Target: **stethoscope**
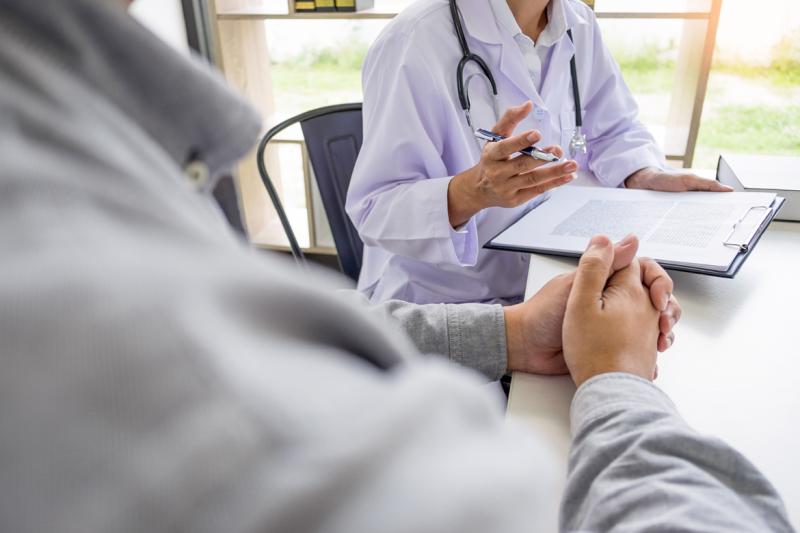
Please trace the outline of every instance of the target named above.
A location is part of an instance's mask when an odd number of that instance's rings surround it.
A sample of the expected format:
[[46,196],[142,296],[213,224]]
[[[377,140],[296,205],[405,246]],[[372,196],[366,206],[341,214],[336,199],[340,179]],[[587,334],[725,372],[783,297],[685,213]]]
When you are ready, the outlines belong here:
[[[459,101],[470,129],[475,130],[471,120],[471,104],[469,98],[469,85],[474,78],[482,73],[491,88],[495,115],[499,120],[500,112],[498,105],[498,97],[497,86],[493,74],[484,60],[478,55],[471,52],[464,33],[460,11],[455,0],[449,0],[451,14],[455,30],[462,52],[462,56],[457,67],[457,85]],[[587,150],[587,142],[586,137],[582,132],[582,116],[575,56],[574,54],[570,60],[571,83],[575,107],[576,128],[570,141],[569,146],[570,157],[575,157],[578,153],[585,154]],[[481,72],[472,74],[464,79],[464,70],[469,62],[473,62],[479,67]],[[567,33],[571,41],[574,41],[571,30],[567,29]]]

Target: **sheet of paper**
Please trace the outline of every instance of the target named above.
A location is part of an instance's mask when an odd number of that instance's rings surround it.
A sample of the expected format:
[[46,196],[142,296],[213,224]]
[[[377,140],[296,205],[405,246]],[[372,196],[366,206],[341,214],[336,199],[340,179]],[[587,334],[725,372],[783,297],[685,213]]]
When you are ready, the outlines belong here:
[[560,253],[575,253],[584,250],[590,238],[597,234],[604,234],[616,241],[632,233],[640,239],[640,255],[653,258],[665,264],[697,266],[722,271],[726,271],[739,252],[738,247],[723,244],[751,234],[750,230],[764,219],[776,195],[768,193],[711,193],[705,192],[673,193],[620,189],[577,187],[564,187],[553,192],[550,199],[523,217],[492,241],[495,245],[529,248]]

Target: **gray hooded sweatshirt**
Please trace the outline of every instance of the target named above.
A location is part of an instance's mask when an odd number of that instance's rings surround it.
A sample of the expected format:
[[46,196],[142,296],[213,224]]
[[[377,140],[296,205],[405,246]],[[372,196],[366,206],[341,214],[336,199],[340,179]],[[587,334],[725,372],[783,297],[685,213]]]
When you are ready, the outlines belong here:
[[[558,526],[540,522],[541,510],[557,498],[547,484],[556,475],[546,448],[522,429],[503,420],[500,402],[480,384],[479,374],[453,367],[443,358],[423,358],[397,325],[412,331],[417,346],[462,360],[485,354],[484,374],[494,377],[503,370],[502,314],[496,307],[412,306],[397,303],[369,310],[332,292],[344,282],[328,274],[298,272],[290,263],[249,250],[232,234],[204,192],[210,182],[187,180],[184,168],[204,166],[213,177],[244,155],[258,134],[258,123],[251,110],[202,64],[184,60],[137,24],[110,0],[0,0],[0,497],[0,532],[31,532],[425,532],[548,531]],[[693,433],[656,386],[631,376],[608,373],[580,387],[572,404],[573,449],[559,527],[563,530],[791,531],[779,495],[747,460],[720,441]]]

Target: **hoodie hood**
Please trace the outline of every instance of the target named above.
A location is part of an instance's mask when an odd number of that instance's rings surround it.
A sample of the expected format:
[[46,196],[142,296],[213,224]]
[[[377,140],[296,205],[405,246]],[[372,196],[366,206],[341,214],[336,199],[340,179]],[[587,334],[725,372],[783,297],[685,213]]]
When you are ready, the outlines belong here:
[[221,75],[198,57],[189,60],[161,40],[130,16],[118,3],[110,0],[0,0],[0,32],[15,33],[32,53],[46,54],[52,62],[59,64],[125,114],[159,144],[181,168],[199,160],[206,164],[212,177],[229,168],[249,151],[257,139],[261,124],[256,111],[229,87]]

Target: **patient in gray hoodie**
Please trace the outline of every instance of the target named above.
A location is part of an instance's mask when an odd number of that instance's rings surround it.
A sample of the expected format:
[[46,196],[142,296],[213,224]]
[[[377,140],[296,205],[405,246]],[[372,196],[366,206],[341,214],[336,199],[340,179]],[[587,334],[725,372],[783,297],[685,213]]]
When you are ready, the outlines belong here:
[[[278,532],[539,531],[542,509],[561,496],[561,530],[791,531],[783,505],[770,483],[742,456],[720,441],[696,434],[684,423],[667,397],[652,384],[657,351],[671,334],[659,329],[660,298],[667,293],[668,279],[652,264],[635,258],[635,240],[614,247],[604,237],[595,238],[575,274],[554,281],[545,297],[554,322],[537,333],[530,306],[510,322],[502,309],[490,306],[412,306],[397,302],[372,310],[333,291],[347,285],[333,274],[299,272],[278,258],[255,253],[234,236],[206,193],[250,149],[260,130],[257,116],[208,67],[179,56],[139,26],[115,0],[0,0],[0,414],[0,530],[12,532],[175,531]],[[521,354],[548,335],[555,339],[553,371],[569,371],[579,388],[572,405],[573,445],[566,493],[554,496],[548,481],[559,475],[538,437],[503,419],[501,403],[480,384],[510,367],[511,343],[522,342]],[[421,357],[419,349],[470,364],[483,374],[455,366],[442,357]],[[204,168],[200,179],[186,179],[185,167]],[[641,281],[660,278],[661,289]]]

